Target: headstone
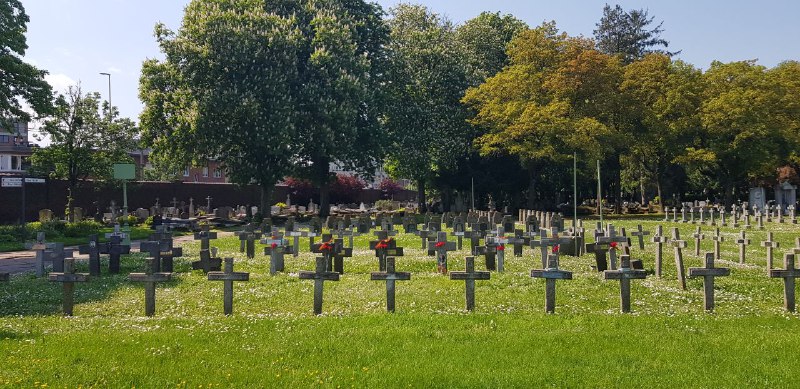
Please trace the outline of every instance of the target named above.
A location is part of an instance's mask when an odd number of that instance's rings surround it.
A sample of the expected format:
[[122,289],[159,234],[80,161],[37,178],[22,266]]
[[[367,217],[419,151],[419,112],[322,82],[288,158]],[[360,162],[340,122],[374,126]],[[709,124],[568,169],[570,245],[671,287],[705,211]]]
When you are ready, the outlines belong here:
[[766,193],[764,188],[758,187],[756,188],[750,188],[749,192],[749,196],[748,205],[756,207],[760,210],[765,208],[766,202]]
[[699,225],[696,229],[695,233],[692,234],[692,236],[695,240],[695,256],[699,256],[700,254],[700,248],[701,242],[704,238],[705,240],[705,236],[706,235],[701,232],[701,228]]
[[787,209],[789,212],[789,219],[791,224],[797,224],[796,211],[796,204],[792,204],[787,207]]
[[386,281],[387,301],[387,312],[394,313],[395,311],[395,281],[410,280],[411,278],[411,273],[407,272],[396,272],[395,267],[395,257],[386,257],[386,271],[382,272],[371,272],[371,280],[376,281]]
[[437,272],[443,274],[447,274],[448,270],[447,259],[447,252],[456,250],[456,243],[447,241],[447,232],[438,231],[436,241],[428,242],[428,251],[433,250],[435,253],[437,261]]
[[74,296],[74,282],[85,282],[89,280],[89,274],[83,273],[75,273],[74,266],[74,258],[66,258],[64,264],[64,272],[53,272],[49,274],[49,281],[62,283],[63,292],[62,299],[63,312],[65,316],[73,316]]
[[53,214],[52,210],[48,209],[43,209],[39,211],[39,222],[45,223],[53,220]]
[[100,276],[101,269],[100,262],[100,256],[101,250],[98,236],[95,234],[89,236],[88,244],[79,246],[79,254],[89,254],[89,271],[91,276]]
[[270,256],[270,274],[274,275],[278,272],[283,272],[285,269],[285,263],[284,256],[287,255],[293,254],[294,250],[287,240],[282,237],[284,235],[274,230],[269,239],[262,239],[260,243],[268,245],[264,249],[264,254]]
[[161,282],[165,282],[171,280],[171,273],[161,272],[152,272],[152,269],[157,267],[158,256],[149,258],[150,262],[150,266],[146,266],[146,273],[133,273],[129,274],[129,281],[134,282],[142,282],[145,286],[145,316],[153,316],[155,313],[155,284]]
[[720,230],[719,228],[715,228],[715,230],[714,234],[711,238],[714,242],[714,254],[715,260],[720,260],[720,244],[724,241],[724,237],[720,235]]
[[773,240],[773,232],[767,232],[767,236],[765,241],[760,241],[761,247],[766,247],[766,252],[767,272],[773,268],[773,249],[779,248],[779,242]]
[[646,273],[644,270],[632,269],[630,265],[630,257],[627,255],[621,255],[621,266],[619,270],[606,270],[603,274],[605,280],[620,280],[620,305],[622,313],[626,313],[630,312],[631,301],[630,296],[630,279],[646,279]]
[[784,256],[784,270],[779,270],[773,269],[769,271],[769,277],[774,278],[783,278],[784,282],[784,306],[786,311],[791,312],[795,312],[795,278],[800,277],[800,269],[795,268],[795,254],[791,253],[786,253]]
[[192,262],[192,268],[196,270],[201,270],[205,273],[209,273],[211,271],[220,271],[222,268],[222,259],[216,257],[215,252],[210,246],[210,239],[217,239],[217,233],[210,231],[210,226],[206,224],[201,227],[201,231],[194,234],[194,240],[200,240],[201,244],[199,255],[201,260]]
[[249,273],[243,272],[233,272],[233,258],[224,258],[224,271],[216,271],[208,272],[207,277],[208,281],[223,281],[223,295],[224,315],[231,315],[233,310],[233,281],[249,281]]
[[714,259],[715,255],[712,253],[705,253],[705,268],[689,268],[689,278],[699,277],[703,277],[704,291],[704,307],[707,312],[712,312],[714,308],[714,289],[715,277],[722,276],[730,276],[730,268],[716,268],[714,265]]
[[644,236],[648,235],[651,233],[648,231],[644,231],[641,224],[637,224],[637,230],[631,233],[632,237],[633,236],[639,237],[638,238],[640,250],[644,250]]
[[465,280],[466,310],[473,311],[475,303],[475,280],[490,280],[490,273],[487,271],[475,271],[474,264],[474,257],[466,257],[466,267],[464,272],[458,271],[450,272],[450,280]]
[[656,244],[655,272],[656,276],[660,278],[662,277],[662,273],[663,255],[662,248],[663,244],[667,243],[669,239],[663,235],[663,228],[661,225],[657,225],[655,234],[652,238],[651,241]]
[[72,214],[72,221],[75,222],[79,222],[83,220],[84,218],[84,212],[83,208],[79,207],[73,207]]
[[684,268],[684,263],[682,255],[682,249],[687,247],[686,241],[680,239],[680,234],[678,228],[672,228],[671,243],[674,249],[675,255],[675,261],[678,279],[683,290],[686,290],[686,280]]
[[612,224],[608,224],[608,228],[605,236],[596,237],[596,242],[603,244],[607,244],[611,270],[617,270],[617,250],[624,250],[625,247],[629,246],[629,239],[623,235],[617,235],[614,227]]
[[[552,250],[550,249],[563,243],[567,243],[572,239],[559,237],[556,229],[551,229],[550,237],[547,237],[547,230],[543,229],[540,229],[540,236],[539,240],[531,240],[530,244],[531,248],[540,248],[542,260],[542,268],[547,268],[547,259],[549,254]],[[555,250],[558,251],[557,247]]]
[[545,311],[548,313],[555,313],[556,297],[556,280],[562,279],[565,280],[572,280],[572,272],[561,270],[559,269],[558,258],[558,254],[553,254],[548,257],[548,266],[541,270],[532,270],[530,276],[534,278],[544,278],[546,283],[545,296]]
[[739,237],[735,241],[736,244],[739,245],[739,264],[745,264],[746,247],[751,243],[750,239],[747,239],[745,231],[741,231]]
[[379,271],[386,271],[386,258],[391,257],[403,256],[403,247],[398,247],[395,240],[380,230],[377,234],[378,240],[372,241],[369,242],[369,249],[375,251],[375,255],[379,261]]
[[313,311],[315,315],[319,315],[322,313],[323,299],[323,293],[324,281],[339,281],[340,274],[335,272],[329,272],[325,271],[327,265],[325,257],[316,257],[316,267],[315,271],[299,271],[299,279],[309,279],[314,280],[314,294]]

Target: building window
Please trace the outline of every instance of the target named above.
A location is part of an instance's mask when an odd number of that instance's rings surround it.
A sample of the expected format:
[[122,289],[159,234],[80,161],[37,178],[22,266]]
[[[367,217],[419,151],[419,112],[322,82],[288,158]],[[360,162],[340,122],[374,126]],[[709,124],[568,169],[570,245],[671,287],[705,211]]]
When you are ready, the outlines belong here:
[[214,171],[214,178],[221,178],[222,176],[221,170],[218,168],[217,167]]
[[190,170],[188,166],[186,167],[185,168],[183,174],[184,177],[188,177],[190,174]]
[[204,177],[208,177],[208,167],[203,167],[202,176]]
[[9,143],[10,141],[10,136],[8,135],[0,135],[0,143]]
[[18,156],[12,155],[11,158],[11,170],[21,170],[20,158]]

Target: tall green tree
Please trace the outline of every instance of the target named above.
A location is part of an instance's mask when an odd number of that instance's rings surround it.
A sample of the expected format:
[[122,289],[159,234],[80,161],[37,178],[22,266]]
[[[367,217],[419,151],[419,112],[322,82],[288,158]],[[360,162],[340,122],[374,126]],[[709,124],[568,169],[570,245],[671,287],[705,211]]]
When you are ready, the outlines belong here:
[[295,156],[293,140],[297,134],[298,100],[294,89],[299,87],[298,58],[302,49],[302,36],[296,28],[297,18],[282,16],[274,12],[274,7],[289,6],[293,2],[269,2],[245,0],[219,0],[215,1],[193,1],[187,6],[181,28],[176,33],[161,25],[156,26],[156,37],[166,57],[165,61],[148,60],[144,62],[140,84],[140,97],[146,105],[141,117],[145,142],[154,148],[153,159],[165,171],[181,171],[189,163],[200,164],[212,158],[219,160],[232,182],[239,184],[258,184],[262,189],[260,209],[269,209],[272,191],[276,183],[289,173]]
[[454,27],[451,22],[428,10],[425,6],[401,4],[391,10],[389,22],[391,37],[387,50],[390,61],[385,88],[387,96],[387,107],[385,123],[391,141],[389,165],[394,174],[416,180],[420,210],[425,208],[425,187],[439,172],[455,167],[457,161],[467,155],[473,135],[467,122],[468,112],[460,102],[470,82],[468,67],[463,58],[465,52],[457,40]]
[[20,101],[26,102],[39,116],[51,112],[52,106],[52,92],[51,87],[43,78],[48,73],[25,62],[21,59],[28,47],[25,36],[29,19],[20,0],[0,0],[0,126],[10,128],[10,122],[16,119],[30,120],[30,115],[21,108]]
[[612,7],[606,3],[603,9],[603,15],[594,32],[596,42],[598,50],[606,54],[619,55],[626,65],[651,53],[660,53],[671,56],[678,53],[665,51],[669,46],[669,42],[661,37],[663,22],[651,28],[655,17],[649,15],[648,11],[644,9],[625,11],[619,4]]
[[546,23],[541,26],[521,33],[510,43],[508,51],[510,65],[478,87],[469,90],[462,101],[477,112],[471,120],[473,124],[489,131],[475,140],[475,145],[483,156],[507,154],[518,158],[521,166],[528,174],[528,207],[532,208],[540,204],[537,197],[538,185],[546,176],[550,166],[571,160],[573,152],[578,152],[584,161],[600,158],[606,151],[623,142],[614,137],[613,114],[618,105],[617,90],[622,71],[619,62],[613,57],[600,53],[593,49],[593,42],[584,38],[572,37],[558,30],[554,23]]
[[530,28],[525,22],[509,14],[502,15],[498,12],[483,12],[476,17],[467,21],[456,29],[456,40],[462,44],[465,50],[465,59],[473,75],[473,86],[476,86],[503,69],[508,63],[508,57],[506,51],[508,43],[520,32]]
[[42,135],[49,137],[51,143],[48,147],[36,149],[31,157],[33,173],[46,174],[51,178],[67,180],[68,184],[67,212],[71,218],[73,202],[72,192],[85,179],[103,180],[112,178],[112,167],[114,163],[130,162],[127,152],[133,148],[138,130],[131,120],[119,117],[116,109],[109,110],[107,104],[104,110],[104,118],[100,113],[100,95],[96,92],[83,95],[80,86],[74,86],[69,88],[66,94],[59,95],[55,101],[54,113],[46,119],[41,130]]

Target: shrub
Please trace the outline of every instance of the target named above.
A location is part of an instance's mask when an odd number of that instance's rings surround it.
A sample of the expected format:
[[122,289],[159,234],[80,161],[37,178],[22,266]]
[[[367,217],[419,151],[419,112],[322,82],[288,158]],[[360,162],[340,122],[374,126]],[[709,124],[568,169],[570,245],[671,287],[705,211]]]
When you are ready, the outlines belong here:
[[387,198],[390,198],[396,194],[403,190],[402,185],[396,181],[389,178],[385,178],[387,179],[382,180],[379,186],[379,188]]
[[380,211],[394,211],[400,208],[398,203],[391,200],[379,200],[375,202],[375,208]]
[[152,215],[146,218],[143,223],[145,226],[150,227],[153,225],[153,219],[154,219]]
[[73,223],[68,223],[65,225],[64,236],[69,237],[85,237],[94,234],[98,234],[103,226],[103,225],[93,220],[84,220],[79,222]]
[[303,204],[313,197],[315,190],[313,184],[308,180],[291,177],[287,177],[283,183],[289,187],[292,200],[293,203],[299,204]]
[[134,215],[128,214],[127,219],[123,216],[118,217],[117,219],[117,223],[121,224],[119,225],[124,225],[125,223],[123,222],[127,221],[127,225],[132,226],[137,225],[139,221],[138,222],[138,218]]
[[336,180],[330,184],[330,202],[348,203],[352,203],[357,201],[359,195],[365,186],[364,182],[357,177],[349,175],[337,175]]

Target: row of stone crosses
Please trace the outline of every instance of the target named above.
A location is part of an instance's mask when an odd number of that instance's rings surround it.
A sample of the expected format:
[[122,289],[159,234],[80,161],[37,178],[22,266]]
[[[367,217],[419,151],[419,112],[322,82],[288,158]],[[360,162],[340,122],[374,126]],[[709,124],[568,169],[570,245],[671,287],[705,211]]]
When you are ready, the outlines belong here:
[[725,206],[688,206],[684,204],[680,208],[676,207],[670,208],[665,206],[665,222],[670,221],[670,216],[672,222],[727,226],[734,228],[744,227],[746,229],[752,228],[751,217],[755,219],[758,229],[765,229],[764,222],[786,223],[797,224],[796,209],[794,205],[789,205],[784,209],[780,204],[774,205],[767,205],[760,209],[757,205],[751,207],[732,205],[731,210],[727,212]]
[[[602,271],[605,279],[619,280],[621,311],[630,312],[630,280],[647,277],[641,260],[632,260],[630,254],[631,241],[623,229],[619,235],[610,223],[605,229],[599,222],[594,231],[594,243],[585,244],[585,230],[581,221],[576,226],[564,231],[557,225],[563,221],[558,214],[536,213],[525,216],[525,230],[518,230],[510,216],[467,215],[466,219],[474,223],[464,223],[461,215],[440,217],[427,215],[424,229],[416,230],[417,225],[410,217],[402,220],[407,232],[414,231],[422,239],[422,249],[436,257],[437,272],[448,274],[447,253],[461,248],[463,238],[469,239],[472,255],[466,258],[466,272],[449,272],[451,279],[466,281],[466,309],[474,309],[474,280],[490,280],[490,271],[504,271],[505,245],[513,245],[515,256],[522,256],[522,246],[541,249],[542,269],[531,270],[531,277],[546,279],[546,312],[555,312],[555,280],[572,279],[572,273],[559,268],[559,253],[579,256],[586,252],[594,253],[596,270]],[[264,254],[270,256],[270,273],[284,272],[284,255],[298,255],[300,237],[308,238],[311,252],[318,254],[315,271],[300,271],[299,278],[315,280],[314,314],[322,313],[322,292],[324,281],[337,281],[344,272],[344,258],[352,256],[353,236],[370,232],[371,219],[362,216],[355,221],[333,216],[326,221],[332,233],[322,234],[321,223],[312,219],[309,231],[300,231],[292,218],[288,220],[283,231],[273,227],[268,219],[261,226],[247,225],[238,235],[241,243],[240,249],[249,258],[255,258],[255,241],[263,236]],[[76,273],[71,251],[64,249],[62,243],[45,243],[43,233],[28,247],[36,251],[38,276],[44,275],[44,261],[53,262],[53,271],[49,275],[49,280],[64,283],[63,305],[64,315],[72,315],[74,283],[88,281],[89,276],[100,276],[100,253],[109,254],[109,273],[119,273],[120,255],[130,253],[130,247],[121,243],[125,235],[118,231],[106,235],[111,241],[101,244],[96,236],[91,236],[88,244],[79,247],[79,252],[89,255],[89,273]],[[172,234],[160,226],[148,241],[141,242],[140,251],[149,254],[146,273],[130,273],[129,281],[145,283],[145,315],[155,315],[155,284],[171,280],[174,258],[182,256],[182,248],[173,246]],[[410,279],[411,273],[395,271],[395,257],[403,256],[403,248],[397,246],[393,237],[396,233],[391,217],[376,219],[381,228],[373,233],[377,238],[369,243],[378,260],[379,272],[371,273],[371,280],[386,280],[388,312],[395,312],[395,281]],[[209,243],[218,236],[206,226],[193,237],[201,242],[200,260],[192,262],[192,268],[204,271],[210,281],[224,281],[224,312],[231,315],[233,300],[233,281],[249,281],[249,273],[233,272],[233,258],[220,259]],[[768,232],[767,240],[760,244],[767,249],[768,276],[785,279],[785,309],[794,311],[794,278],[800,276],[800,270],[794,268],[794,255],[800,252],[800,237],[795,246],[784,258],[784,270],[772,269],[772,250],[779,247]],[[705,254],[705,268],[689,268],[689,277],[704,277],[705,310],[712,311],[714,306],[714,277],[730,275],[730,269],[714,267],[714,261],[719,259],[719,246],[724,240],[717,227],[711,238],[714,242],[714,252]],[[664,236],[662,226],[658,226],[651,242],[656,243],[655,275],[662,277],[662,246],[669,242],[674,249],[677,274],[682,288],[687,289],[682,251],[688,243],[680,239],[678,228],[673,228],[671,238]],[[745,247],[751,243],[743,230],[734,242],[740,246],[740,263],[745,263]],[[638,238],[639,248],[644,249],[644,236],[651,234],[640,226],[630,235]],[[705,236],[698,225],[695,235],[695,255],[700,255],[700,242]],[[458,242],[449,241],[441,225],[444,218]],[[484,256],[486,271],[475,271],[475,256]],[[540,227],[543,220],[553,227],[548,228]],[[515,235],[505,236],[508,230],[513,230]],[[349,248],[344,242],[344,237],[349,237]],[[322,240],[315,244],[316,236]]]

